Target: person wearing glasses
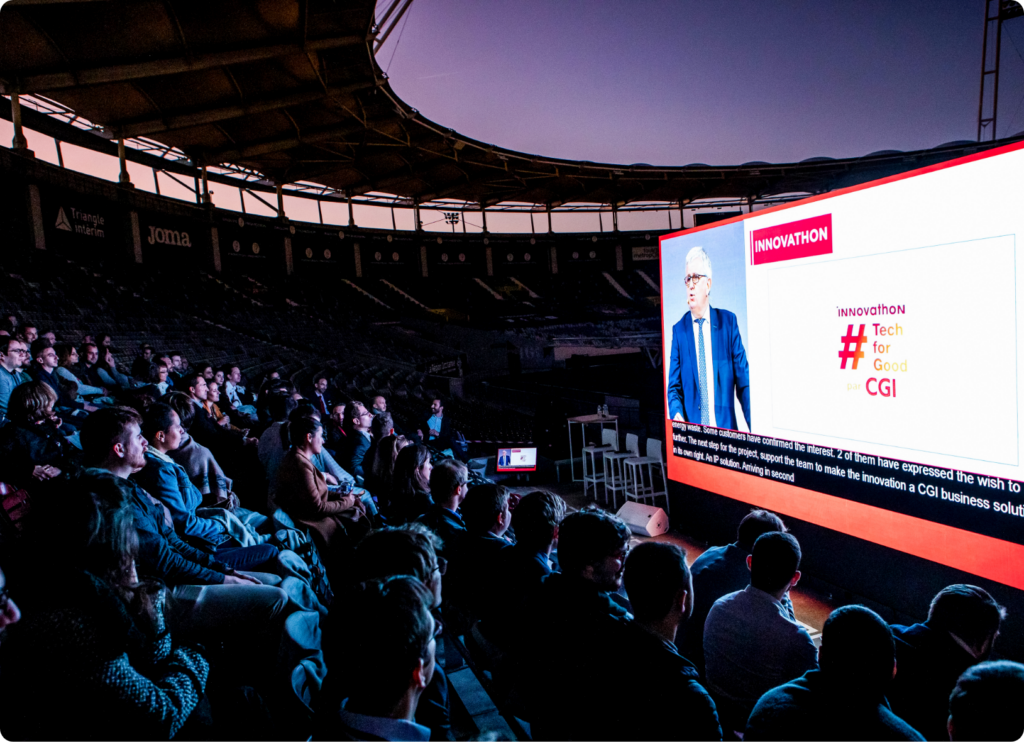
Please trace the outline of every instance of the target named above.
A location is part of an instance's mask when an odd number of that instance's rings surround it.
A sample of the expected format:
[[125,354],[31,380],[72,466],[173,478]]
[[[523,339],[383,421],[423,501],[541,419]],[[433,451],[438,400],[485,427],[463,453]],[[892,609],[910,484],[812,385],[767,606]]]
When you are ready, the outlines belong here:
[[749,369],[735,314],[726,310],[710,307],[712,268],[710,258],[702,247],[695,247],[687,253],[685,280],[689,310],[673,327],[670,365],[667,389],[668,414],[670,419],[729,429],[739,429],[734,409],[733,394],[739,399],[748,429],[750,425]]
[[11,394],[16,387],[30,381],[30,377],[21,369],[29,363],[29,353],[27,344],[23,341],[14,337],[7,336],[0,338],[0,421],[5,419]]
[[362,402],[354,401],[348,407],[343,426],[345,437],[339,462],[344,469],[360,479],[365,477],[364,461],[370,449],[372,440],[371,429],[374,417]]

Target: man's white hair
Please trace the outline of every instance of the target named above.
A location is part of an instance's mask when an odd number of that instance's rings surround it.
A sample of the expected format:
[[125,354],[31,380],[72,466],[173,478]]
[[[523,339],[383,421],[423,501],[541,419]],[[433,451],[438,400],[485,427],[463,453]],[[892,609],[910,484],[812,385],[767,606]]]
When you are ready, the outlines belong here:
[[[685,264],[687,268],[692,265],[696,268],[699,273],[708,277],[709,281],[712,277],[712,267],[710,258],[702,246],[691,248],[687,254]],[[710,288],[708,292],[710,295]]]

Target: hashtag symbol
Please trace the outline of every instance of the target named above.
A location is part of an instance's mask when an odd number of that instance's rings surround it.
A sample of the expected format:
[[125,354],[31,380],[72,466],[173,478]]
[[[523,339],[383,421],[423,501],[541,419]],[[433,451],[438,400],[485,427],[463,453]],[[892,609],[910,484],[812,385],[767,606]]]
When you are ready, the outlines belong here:
[[[861,349],[862,344],[866,343],[867,339],[864,333],[865,325],[861,324],[857,335],[853,336],[853,325],[849,324],[846,336],[842,337],[840,341],[844,343],[844,349],[838,352],[841,362],[841,369],[845,369],[847,360],[852,359],[852,369],[856,371],[859,359],[864,358],[865,354]],[[855,348],[851,351],[850,347],[855,344]]]

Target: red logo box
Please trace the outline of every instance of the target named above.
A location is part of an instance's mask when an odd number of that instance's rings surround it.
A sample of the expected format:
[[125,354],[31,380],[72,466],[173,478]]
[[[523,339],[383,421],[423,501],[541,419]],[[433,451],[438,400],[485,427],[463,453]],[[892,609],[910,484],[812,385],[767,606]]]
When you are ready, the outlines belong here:
[[831,213],[754,231],[751,234],[751,265],[757,265],[832,253],[832,226]]

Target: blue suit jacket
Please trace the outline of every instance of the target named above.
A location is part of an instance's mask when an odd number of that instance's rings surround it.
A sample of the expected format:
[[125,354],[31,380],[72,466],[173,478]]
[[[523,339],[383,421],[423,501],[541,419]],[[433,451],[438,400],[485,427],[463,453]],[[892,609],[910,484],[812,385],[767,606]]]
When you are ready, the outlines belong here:
[[[735,314],[712,307],[710,311],[714,381],[713,401],[717,426],[721,428],[738,429],[732,398],[734,392],[739,399],[749,430],[750,419],[749,369]],[[691,313],[687,312],[673,327],[667,398],[669,417],[673,419],[678,412],[688,422],[701,423],[698,377],[698,361],[696,354]]]

